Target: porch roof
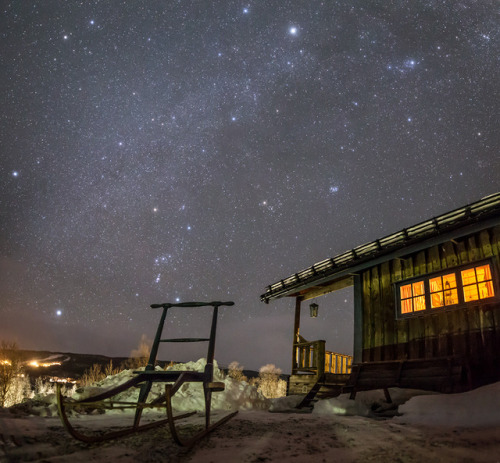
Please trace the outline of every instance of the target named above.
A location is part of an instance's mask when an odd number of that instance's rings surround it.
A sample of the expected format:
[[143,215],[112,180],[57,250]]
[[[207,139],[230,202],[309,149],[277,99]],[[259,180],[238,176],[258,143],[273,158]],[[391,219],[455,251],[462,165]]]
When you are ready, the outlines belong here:
[[314,264],[310,267],[268,286],[265,293],[261,295],[261,301],[266,302],[283,297],[291,297],[302,296],[307,299],[344,287],[352,285],[352,275],[362,270],[387,260],[409,254],[446,241],[473,233],[489,226],[500,224],[500,191],[466,206],[459,208],[371,242],[354,248],[336,256]]

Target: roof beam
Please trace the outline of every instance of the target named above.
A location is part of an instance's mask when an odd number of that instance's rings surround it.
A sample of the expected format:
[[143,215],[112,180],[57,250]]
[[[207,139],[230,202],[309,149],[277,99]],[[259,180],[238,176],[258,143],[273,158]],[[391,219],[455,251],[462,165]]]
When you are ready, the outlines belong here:
[[301,291],[302,300],[308,300],[325,295],[326,294],[349,287],[354,285],[354,279],[352,275],[348,275],[348,276],[324,286],[314,287],[306,289],[303,293]]

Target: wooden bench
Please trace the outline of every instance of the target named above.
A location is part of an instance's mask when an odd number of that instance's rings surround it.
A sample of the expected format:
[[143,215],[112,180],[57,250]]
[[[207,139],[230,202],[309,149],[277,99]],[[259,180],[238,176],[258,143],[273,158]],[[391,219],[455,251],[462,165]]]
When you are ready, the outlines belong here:
[[466,359],[462,357],[445,357],[445,358],[368,362],[353,365],[351,375],[343,391],[351,393],[349,398],[354,399],[358,391],[362,391],[378,389],[383,389],[387,402],[392,403],[388,388],[395,387],[428,390],[440,392],[456,392],[463,389],[466,385],[470,385],[470,371]]

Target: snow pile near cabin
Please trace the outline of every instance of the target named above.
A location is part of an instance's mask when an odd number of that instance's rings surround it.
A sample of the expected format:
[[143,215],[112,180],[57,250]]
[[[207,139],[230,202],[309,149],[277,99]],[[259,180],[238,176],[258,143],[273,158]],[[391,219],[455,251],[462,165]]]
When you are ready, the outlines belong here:
[[343,416],[363,416],[368,417],[372,416],[383,417],[391,417],[399,412],[399,406],[405,403],[413,397],[423,395],[436,394],[435,392],[431,392],[420,390],[393,388],[389,388],[392,403],[387,403],[383,390],[361,391],[356,393],[355,400],[350,400],[350,394],[342,394],[337,397],[320,401],[315,404],[313,413],[320,415],[329,415],[331,414]]
[[[270,405],[270,400],[265,398],[256,388],[245,382],[241,382],[225,376],[223,372],[219,369],[216,361],[214,361],[214,381],[225,383],[225,391],[212,393],[212,410],[267,410]],[[185,382],[172,398],[173,409],[177,411],[205,411],[205,406],[203,387],[201,383],[193,383]],[[78,389],[72,398],[78,400],[99,394],[122,384],[136,376],[132,370],[125,370],[115,375],[110,376],[90,387]],[[199,359],[198,361],[175,365],[167,367],[166,371],[192,371],[203,372],[206,365],[206,359]],[[117,395],[112,399],[117,401],[136,402],[139,395],[140,388],[133,387]],[[148,397],[148,402],[165,395],[165,383],[154,382]],[[119,410],[114,411],[107,411],[107,413],[123,413]],[[158,366],[156,370],[163,371]]]
[[400,406],[398,411],[402,415],[395,418],[397,422],[408,424],[460,427],[475,427],[500,426],[500,381],[474,390],[458,394],[442,394],[413,397],[407,402]]

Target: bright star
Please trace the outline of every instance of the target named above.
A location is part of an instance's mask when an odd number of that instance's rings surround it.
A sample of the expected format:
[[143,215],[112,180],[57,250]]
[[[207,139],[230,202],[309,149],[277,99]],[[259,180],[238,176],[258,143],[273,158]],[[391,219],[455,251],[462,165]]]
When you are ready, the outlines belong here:
[[298,31],[297,27],[293,26],[289,28],[289,33],[292,35],[297,35]]
[[249,10],[248,8],[243,8],[243,13],[246,14],[250,11]]
[[94,25],[95,21],[94,23],[94,20],[90,20],[90,24],[93,25]]
[[12,174],[12,176],[17,178],[19,176],[19,172],[17,171],[13,171]]
[[410,69],[414,69],[417,63],[414,59],[407,59],[409,60],[405,60],[404,65],[405,67]]
[[56,309],[56,314],[57,316],[61,316],[62,314],[62,310],[58,309],[57,311]]

